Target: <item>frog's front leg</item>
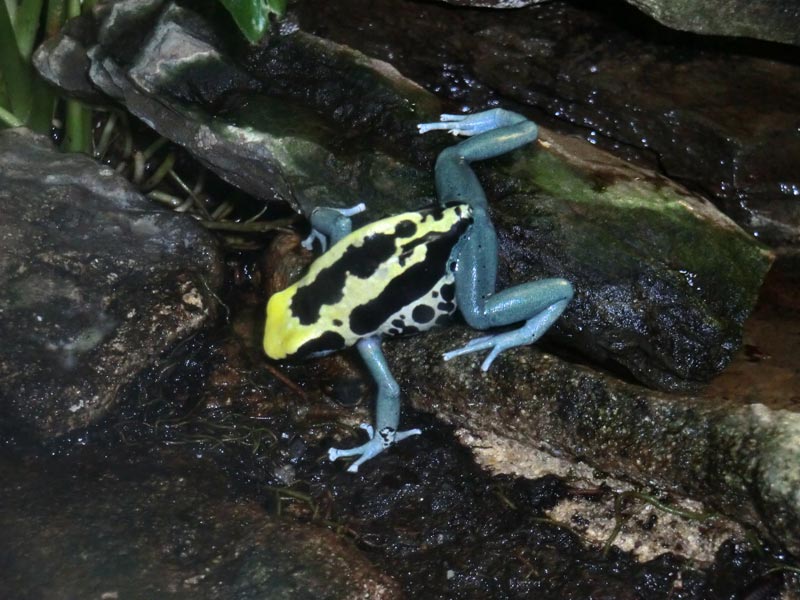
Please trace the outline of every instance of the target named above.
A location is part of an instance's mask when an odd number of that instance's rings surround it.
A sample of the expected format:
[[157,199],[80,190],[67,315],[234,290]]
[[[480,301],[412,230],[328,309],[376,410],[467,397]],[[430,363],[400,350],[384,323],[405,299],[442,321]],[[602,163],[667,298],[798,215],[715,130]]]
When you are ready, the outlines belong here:
[[410,436],[421,434],[420,429],[414,429],[401,432],[397,431],[400,413],[399,386],[390,371],[380,346],[380,338],[370,337],[357,342],[357,348],[378,388],[375,424],[374,428],[368,425],[362,425],[370,438],[368,442],[358,447],[350,449],[342,449],[330,448],[328,457],[332,462],[341,457],[358,456],[359,458],[349,466],[348,471],[357,472],[360,465],[377,455],[395,443]]
[[438,157],[436,165],[436,180],[437,194],[441,203],[466,202],[473,207],[473,224],[456,250],[456,297],[460,311],[469,325],[479,330],[525,321],[519,329],[473,340],[464,347],[444,354],[445,360],[464,354],[487,349],[491,350],[481,366],[486,372],[499,353],[506,349],[535,342],[563,312],[573,295],[572,285],[564,279],[550,279],[523,284],[495,293],[497,266],[497,241],[495,231],[488,214],[487,200],[478,180],[470,166],[471,162],[501,155],[535,140],[538,132],[536,125],[518,114],[500,108],[454,120],[449,116],[440,124],[428,124],[431,129],[449,128],[453,133],[474,136],[467,140],[444,150]]
[[322,252],[327,251],[328,242],[333,245],[352,231],[352,224],[350,217],[366,210],[366,205],[362,202],[352,207],[343,209],[326,207],[318,207],[313,210],[310,218],[312,230],[309,236],[301,242],[302,247],[312,250],[314,240],[319,240]]

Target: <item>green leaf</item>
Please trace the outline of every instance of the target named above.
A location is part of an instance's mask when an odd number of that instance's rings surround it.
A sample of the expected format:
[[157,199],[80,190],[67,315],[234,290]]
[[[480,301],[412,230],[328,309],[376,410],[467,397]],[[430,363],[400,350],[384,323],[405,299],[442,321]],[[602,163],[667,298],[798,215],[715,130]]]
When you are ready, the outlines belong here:
[[29,64],[21,58],[17,44],[12,17],[5,2],[0,7],[0,73],[4,83],[10,111],[19,120],[25,122],[30,112],[32,95],[31,84],[33,75]]
[[66,5],[65,0],[48,0],[47,13],[45,23],[46,36],[49,38],[55,36],[61,28],[66,20]]
[[43,4],[43,0],[24,0],[17,9],[14,24],[19,52],[23,59],[27,62],[31,57],[39,28]]
[[256,43],[261,40],[268,28],[270,14],[274,14],[278,17],[282,17],[286,9],[287,0],[219,0],[233,17],[239,28],[250,43]]
[[65,127],[65,136],[63,144],[63,148],[69,152],[80,152],[88,154],[91,150],[91,112],[88,108],[78,101],[71,99],[67,99],[66,104]]

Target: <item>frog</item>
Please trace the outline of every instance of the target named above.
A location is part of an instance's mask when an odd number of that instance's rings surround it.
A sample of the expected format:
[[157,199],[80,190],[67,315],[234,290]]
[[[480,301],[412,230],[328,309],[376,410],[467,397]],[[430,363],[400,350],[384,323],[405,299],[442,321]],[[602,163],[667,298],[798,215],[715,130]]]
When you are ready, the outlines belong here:
[[383,218],[353,230],[352,217],[366,210],[363,203],[348,209],[317,207],[310,216],[313,239],[331,243],[296,283],[272,295],[267,303],[263,345],[267,357],[277,360],[318,356],[355,346],[377,388],[374,424],[361,424],[369,439],[354,448],[329,448],[328,459],[352,458],[348,471],[356,473],[361,465],[402,440],[422,433],[418,428],[399,431],[401,391],[382,351],[383,338],[422,332],[446,322],[457,311],[471,328],[482,331],[499,327],[519,326],[476,338],[442,355],[445,362],[467,354],[488,351],[479,368],[485,373],[503,351],[535,343],[560,317],[575,294],[570,281],[559,277],[540,279],[497,291],[498,240],[489,212],[488,199],[470,163],[494,158],[535,142],[538,136],[538,125],[521,114],[499,107],[471,114],[441,114],[438,121],[417,124],[419,134],[440,130],[468,138],[439,152],[434,168],[436,205]]

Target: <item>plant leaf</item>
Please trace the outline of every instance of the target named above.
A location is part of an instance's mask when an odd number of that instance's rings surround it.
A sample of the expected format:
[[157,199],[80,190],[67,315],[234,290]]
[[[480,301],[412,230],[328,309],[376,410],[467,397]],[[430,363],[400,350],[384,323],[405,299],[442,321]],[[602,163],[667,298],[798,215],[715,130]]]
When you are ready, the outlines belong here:
[[0,72],[2,76],[10,106],[7,107],[16,118],[23,122],[27,120],[30,110],[32,94],[31,87],[32,74],[30,66],[24,61],[20,55],[11,15],[5,3],[0,5]]
[[252,43],[256,43],[261,40],[268,28],[270,13],[280,17],[284,14],[287,0],[219,0],[233,17],[239,28],[246,38]]
[[24,0],[17,9],[14,24],[15,31],[20,54],[26,62],[30,59],[38,31],[42,12],[43,0]]

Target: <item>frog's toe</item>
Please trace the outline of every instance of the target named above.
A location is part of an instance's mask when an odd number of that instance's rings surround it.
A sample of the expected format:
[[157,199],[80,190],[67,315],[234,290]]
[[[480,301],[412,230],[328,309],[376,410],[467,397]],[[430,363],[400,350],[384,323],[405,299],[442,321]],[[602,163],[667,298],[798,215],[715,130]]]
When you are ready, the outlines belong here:
[[473,339],[463,346],[459,348],[449,351],[443,354],[443,360],[448,361],[456,357],[475,352],[489,348],[493,346],[492,340],[496,337],[494,334]]
[[390,428],[384,428],[375,434],[373,428],[367,424],[362,424],[361,428],[366,430],[371,439],[368,442],[360,446],[349,449],[344,449],[330,448],[328,452],[329,460],[333,461],[343,457],[358,456],[357,460],[350,465],[347,470],[353,473],[357,472],[360,466],[368,460],[376,456],[395,443],[400,441],[408,437],[421,434],[421,429],[415,429],[398,432]]
[[472,340],[462,347],[443,354],[443,359],[446,361],[458,356],[484,350],[491,349],[491,351],[481,364],[481,370],[485,372],[489,369],[491,365],[501,352],[508,349],[524,345],[528,345],[534,341],[529,331],[523,327],[522,329],[477,338]]
[[305,249],[310,251],[313,250],[313,245],[315,240],[318,240],[321,246],[321,249],[323,253],[327,250],[327,237],[319,231],[315,229],[312,229],[310,234],[305,239],[301,241],[301,246]]

